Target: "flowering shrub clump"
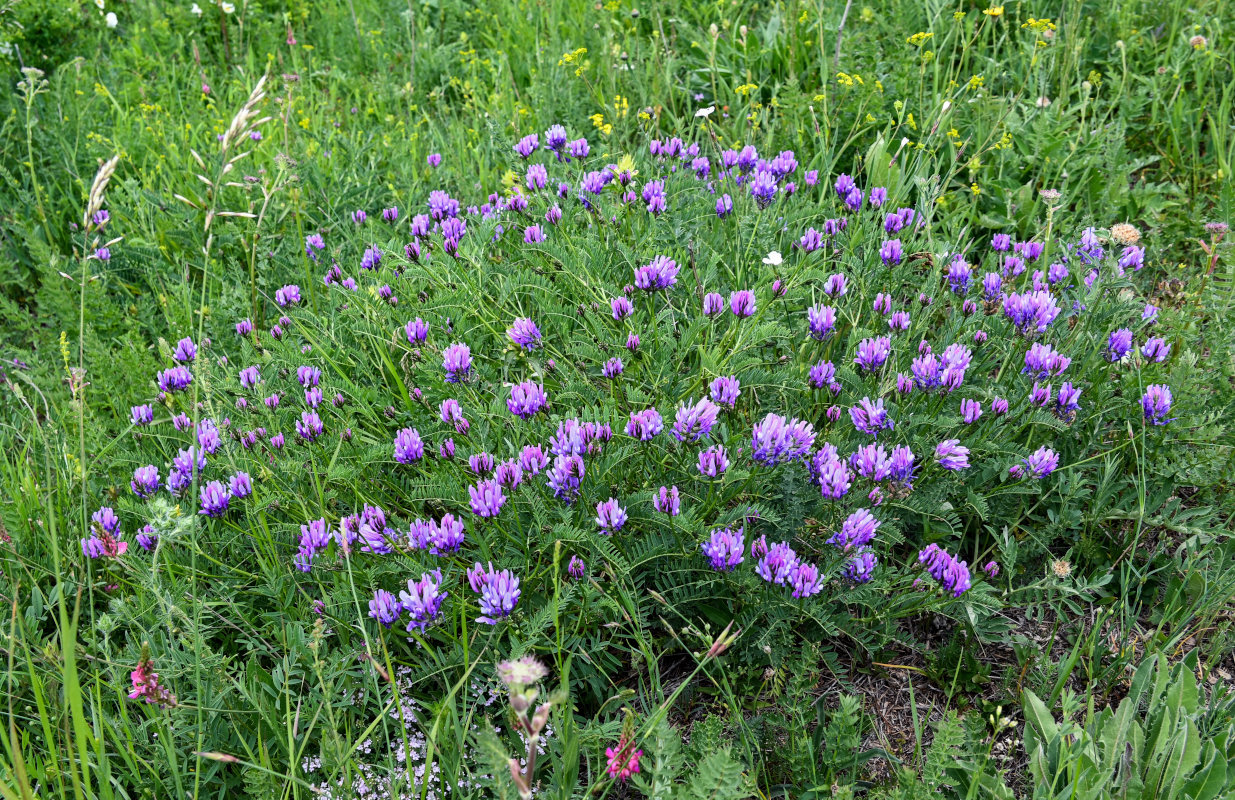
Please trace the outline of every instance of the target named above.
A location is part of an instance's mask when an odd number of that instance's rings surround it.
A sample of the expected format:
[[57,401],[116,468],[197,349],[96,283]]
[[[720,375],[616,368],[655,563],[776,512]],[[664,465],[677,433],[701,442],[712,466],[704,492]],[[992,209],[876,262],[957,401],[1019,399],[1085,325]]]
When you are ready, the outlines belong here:
[[[556,127],[513,144],[511,181],[476,194],[437,186],[386,199],[379,226],[362,209],[307,234],[304,258],[321,283],[282,285],[257,317],[207,320],[205,334],[172,330],[165,366],[133,402],[131,434],[140,463],[122,466],[126,496],[98,510],[81,550],[102,567],[176,545],[156,526],[152,506],[166,495],[198,513],[200,525],[226,530],[275,557],[305,596],[364,596],[374,634],[399,631],[415,642],[454,642],[475,624],[528,639],[544,628],[544,603],[573,606],[597,632],[624,619],[619,598],[644,590],[694,604],[688,611],[849,632],[863,641],[898,618],[981,594],[994,606],[998,526],[1023,519],[1028,505],[1048,503],[1061,474],[1084,470],[1130,426],[1160,443],[1180,416],[1168,382],[1179,347],[1156,335],[1158,311],[1137,294],[1143,251],[1056,215],[1051,239],[1008,233],[964,239],[938,225],[911,180],[816,175],[805,156],[669,139],[611,162]],[[626,741],[609,750],[608,772],[623,779],[638,771],[640,751]],[[141,552],[128,550],[124,530],[137,531]],[[836,603],[869,610],[854,622]]]

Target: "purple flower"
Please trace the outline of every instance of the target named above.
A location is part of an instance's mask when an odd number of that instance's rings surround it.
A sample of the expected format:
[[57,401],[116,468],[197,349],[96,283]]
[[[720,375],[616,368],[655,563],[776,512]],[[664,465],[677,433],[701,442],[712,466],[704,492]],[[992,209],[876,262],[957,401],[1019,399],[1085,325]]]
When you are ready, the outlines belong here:
[[1059,467],[1059,454],[1049,448],[1043,446],[1022,461],[1022,465],[1014,465],[1009,471],[1013,476],[1018,478],[1026,476],[1040,480],[1046,477]]
[[957,439],[948,439],[939,443],[935,450],[935,457],[938,463],[946,469],[954,471],[965,469],[970,466],[968,459],[969,449],[961,445]]
[[1038,343],[1033,343],[1025,355],[1024,360],[1025,365],[1021,373],[1029,375],[1036,380],[1041,380],[1062,374],[1071,363],[1071,359],[1054,350],[1051,346]]
[[705,316],[711,317],[719,314],[723,312],[725,305],[724,299],[719,293],[711,292],[706,294],[703,300],[703,312]]
[[570,505],[577,499],[585,469],[581,456],[574,454],[565,454],[557,456],[548,473],[547,485],[553,493],[555,498]]
[[919,553],[919,563],[923,564],[930,573],[943,588],[958,597],[971,586],[971,579],[966,562],[957,560],[937,545],[933,543]]
[[983,277],[983,297],[988,302],[994,302],[999,299],[1002,293],[1002,278],[999,273],[989,272]]
[[874,371],[885,363],[891,352],[891,344],[888,336],[863,339],[859,344],[854,362],[867,371]]
[[539,146],[539,137],[533,133],[523,137],[519,142],[514,145],[515,152],[522,158],[527,159]]
[[632,332],[628,336],[626,347],[631,353],[635,353],[638,349],[640,344],[640,338],[638,334]]
[[567,133],[564,127],[559,124],[554,124],[545,131],[545,146],[552,151],[559,154],[559,161],[561,157],[560,152],[567,142]]
[[810,226],[803,234],[796,244],[801,249],[805,252],[813,252],[822,248],[823,244],[823,237],[818,230]]
[[262,380],[257,366],[250,366],[239,371],[239,382],[243,388],[253,388]]
[[440,153],[431,153],[426,158],[426,163],[431,167],[436,168],[441,165],[442,157]]
[[248,473],[243,471],[239,471],[231,477],[229,483],[229,491],[232,498],[243,499],[249,497],[252,493],[252,486],[251,479]]
[[755,425],[752,434],[752,459],[769,467],[801,458],[807,454],[813,446],[815,438],[813,427],[807,422],[797,419],[787,420],[783,417],[770,412],[763,420]]
[[431,554],[440,555],[458,551],[465,538],[464,523],[452,514],[446,513],[439,522],[430,522],[428,526],[427,539]]
[[982,570],[988,577],[993,579],[999,575],[1000,571],[997,561],[991,560],[981,567]]
[[276,291],[275,296],[275,300],[278,305],[283,307],[300,303],[301,301],[300,290],[297,285],[287,285]]
[[172,355],[173,359],[181,363],[190,363],[194,361],[197,355],[197,348],[190,337],[185,337],[178,341],[178,342]]
[[915,467],[915,456],[908,446],[896,446],[887,462],[887,475],[894,481],[906,489],[912,489]]
[[374,245],[369,245],[363,254],[360,266],[365,270],[376,270],[380,263],[382,257],[382,253],[380,249]]
[[131,416],[132,424],[139,427],[151,424],[153,420],[153,408],[149,405],[139,405],[131,407]]
[[297,434],[305,443],[313,443],[324,431],[324,424],[316,412],[312,411],[305,411],[301,413],[301,418],[295,424]]
[[1162,337],[1150,337],[1141,348],[1141,355],[1145,358],[1147,362],[1161,363],[1169,357],[1171,348]]
[[188,368],[181,366],[176,366],[159,372],[156,377],[160,391],[169,393],[186,390],[191,384],[194,377]]
[[1150,304],[1146,304],[1143,311],[1141,319],[1147,323],[1152,324],[1156,322],[1160,311],[1159,307]]
[[1066,421],[1070,421],[1080,409],[1079,400],[1081,390],[1068,381],[1061,385],[1057,398],[1055,411],[1058,416]]
[[408,612],[410,620],[406,629],[410,632],[414,629],[423,630],[439,616],[441,604],[449,594],[441,591],[442,577],[439,569],[431,573],[423,573],[419,581],[408,580],[407,591],[401,591],[399,601],[403,610]]
[[710,398],[717,404],[733,409],[740,394],[740,382],[736,376],[719,376],[710,383]]
[[756,300],[753,292],[749,290],[738,290],[730,293],[729,305],[733,314],[740,318],[750,317],[755,313],[756,307]]
[[542,470],[548,465],[548,460],[540,445],[527,445],[521,449],[518,461],[519,465],[523,471],[533,475],[539,475]]
[[880,256],[885,266],[896,265],[901,262],[903,255],[903,250],[902,245],[899,239],[893,239],[882,242],[879,252]]
[[625,430],[627,435],[642,441],[649,441],[663,430],[663,421],[661,416],[655,408],[649,408],[638,412],[631,412],[629,421]]
[[678,407],[672,432],[674,436],[679,442],[690,441],[695,442],[708,437],[717,419],[720,409],[716,404],[704,398],[696,403],[686,402]]
[[712,531],[708,540],[701,544],[702,553],[709,558],[713,570],[725,572],[731,571],[743,562],[745,546],[742,527],[736,531],[718,528]]
[[812,366],[808,372],[808,381],[812,387],[819,389],[826,386],[835,394],[839,393],[841,386],[835,381],[835,367],[833,363],[829,361],[822,361]]
[[823,581],[819,573],[818,567],[806,561],[798,561],[790,570],[785,582],[792,588],[792,598],[803,598],[812,596],[820,592],[823,587]]
[[973,274],[972,270],[961,255],[957,254],[949,265],[947,275],[951,291],[958,295],[965,295],[969,289]]
[[1166,418],[1170,412],[1173,400],[1171,390],[1167,385],[1150,384],[1141,400],[1145,420],[1150,423],[1159,426],[1168,424],[1172,419]]
[[587,572],[586,563],[576,555],[572,555],[567,570],[568,575],[574,580],[578,581],[586,577]]
[[858,404],[850,408],[851,420],[858,431],[866,434],[877,435],[880,430],[890,430],[894,428],[894,422],[889,418],[882,399],[872,402],[869,397],[864,397]]
[[598,504],[596,508],[597,514],[596,521],[601,534],[610,535],[622,529],[628,518],[626,511],[619,506],[617,499],[611,498]]
[[498,464],[495,473],[495,478],[504,489],[516,490],[523,480],[523,471],[516,459],[509,459]]
[[160,485],[159,473],[157,468],[151,464],[135,469],[131,484],[131,489],[135,495],[141,498],[147,498],[157,492]]
[[443,368],[445,372],[445,380],[449,383],[455,383],[468,380],[472,364],[470,349],[465,343],[456,343],[447,347],[443,352]]
[[886,479],[891,473],[891,465],[888,459],[886,450],[881,446],[871,444],[859,448],[849,457],[849,464],[860,476],[869,478],[876,482]]
[[978,401],[967,398],[961,401],[960,408],[963,419],[966,424],[973,424],[981,417],[983,412],[981,405]]
[[757,170],[749,184],[749,192],[755,199],[760,208],[765,208],[773,202],[778,189],[776,176],[769,170]]
[[525,229],[524,236],[524,242],[528,244],[534,244],[544,242],[545,238],[543,231],[538,224],[532,224]]
[[664,189],[664,181],[652,180],[647,182],[642,192],[642,198],[647,206],[647,210],[654,215],[658,215],[666,209],[666,197]]
[[200,421],[196,429],[196,436],[198,443],[207,455],[214,455],[221,446],[222,442],[216,424],[212,419],[207,418]]
[[820,486],[823,499],[838,500],[847,494],[851,485],[848,468],[844,461],[838,458],[833,448],[831,453],[821,450],[816,457],[813,468],[817,475],[817,481]]
[[698,456],[698,468],[701,474],[707,477],[714,478],[720,477],[728,469],[729,461],[723,445],[715,445],[700,452]]
[[634,270],[635,285],[638,289],[649,292],[667,289],[675,285],[679,269],[675,261],[662,254],[654,257],[649,264],[639,267]]
[[1005,233],[993,234],[991,245],[992,249],[999,251],[1006,251],[1010,249],[1012,244],[1011,236]]
[[611,379],[619,375],[623,372],[624,367],[621,359],[616,357],[607,360],[602,367],[602,375],[606,378]]
[[883,187],[875,187],[871,189],[870,194],[869,201],[872,207],[879,208],[887,201],[887,189]]
[[1122,328],[1112,332],[1109,336],[1106,356],[1108,361],[1117,362],[1124,358],[1132,350],[1133,344],[1133,334],[1131,330],[1126,328]]
[[842,273],[834,273],[825,281],[823,289],[824,293],[829,296],[840,297],[846,294],[847,290],[847,281],[846,276]]
[[491,564],[487,571],[477,562],[472,570],[468,571],[469,582],[473,590],[480,595],[480,606],[481,616],[475,621],[495,626],[498,620],[509,616],[513,611],[521,595],[518,578],[508,570],[494,571]]
[[475,485],[468,488],[470,499],[471,509],[478,516],[485,518],[497,517],[506,500],[502,488],[496,480],[491,479],[482,481]]
[[663,486],[653,496],[653,506],[656,511],[671,516],[677,516],[680,512],[680,496],[678,488],[675,486],[669,489]]
[[877,558],[872,551],[866,550],[857,553],[853,560],[849,563],[844,572],[844,577],[856,583],[866,583],[872,580],[874,571],[878,562]]
[[830,306],[820,306],[816,305],[807,310],[808,322],[811,338],[822,341],[834,332],[836,323],[836,313],[834,308]]
[[511,387],[511,396],[507,403],[509,411],[514,415],[522,419],[529,419],[533,416],[547,407],[548,399],[543,386],[529,380]]
[[718,217],[723,218],[732,213],[733,207],[732,199],[728,193],[726,193],[716,200],[715,209]]
[[395,462],[402,464],[410,464],[420,460],[424,457],[425,449],[422,439],[417,430],[413,428],[403,428],[396,433],[393,446]]
[[200,496],[201,506],[199,513],[214,518],[220,517],[226,513],[230,498],[230,494],[219,481],[212,481],[201,488]]
[[373,598],[369,602],[369,615],[386,628],[390,627],[399,617],[402,610],[401,605],[394,595],[384,589],[377,589]]
[[888,322],[889,328],[894,331],[899,330],[906,330],[910,327],[911,321],[911,317],[907,311],[900,310],[895,312],[889,317]]
[[1009,401],[1005,398],[998,397],[993,400],[991,405],[993,413],[998,416],[1006,414],[1009,409]]
[[877,530],[881,523],[866,509],[858,509],[848,516],[841,528],[828,539],[828,543],[846,551],[861,549],[870,543],[874,538]]
[[1021,334],[1027,336],[1044,333],[1048,327],[1059,315],[1060,309],[1051,295],[1044,291],[1034,291],[1021,294],[1015,293],[1006,297],[1003,304],[1004,312]]
[[633,313],[633,306],[629,299],[623,296],[619,296],[611,299],[611,306],[612,316],[615,321],[620,321]]
[[770,546],[767,551],[756,565],[756,574],[767,582],[782,585],[786,582],[798,561],[797,555],[787,542],[780,542]]

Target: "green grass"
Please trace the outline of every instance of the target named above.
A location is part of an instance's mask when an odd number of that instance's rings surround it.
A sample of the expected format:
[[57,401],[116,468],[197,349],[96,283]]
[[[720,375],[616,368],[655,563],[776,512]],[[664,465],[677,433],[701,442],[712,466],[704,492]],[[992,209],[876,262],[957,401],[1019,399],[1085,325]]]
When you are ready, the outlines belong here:
[[[1229,2],[1098,3],[1056,6],[918,3],[410,2],[237,3],[236,13],[140,0],[106,6],[119,20],[111,29],[93,3],[58,2],[0,12],[11,89],[0,101],[0,591],[7,613],[1,625],[0,798],[310,797],[321,783],[401,775],[404,761],[434,765],[441,782],[398,786],[409,795],[517,796],[504,759],[521,749],[493,665],[529,653],[550,667],[537,702],[552,701],[538,796],[760,797],[887,796],[1136,796],[1164,796],[1154,766],[1173,757],[1110,727],[1129,714],[1119,702],[1179,668],[1200,678],[1200,689],[1150,695],[1146,707],[1213,764],[1235,769],[1231,705],[1235,437],[1231,316],[1235,255],[1205,224],[1235,217],[1235,70]],[[747,472],[746,459],[677,526],[612,546],[589,530],[590,510],[523,509],[534,529],[469,531],[469,557],[518,565],[527,589],[518,621],[492,634],[474,623],[466,581],[454,584],[443,625],[413,644],[367,619],[367,599],[432,567],[421,560],[377,567],[360,559],[308,578],[291,566],[301,521],[379,503],[407,517],[467,509],[462,468],[449,478],[398,474],[387,452],[394,429],[436,417],[439,361],[416,362],[398,338],[409,313],[451,318],[476,352],[500,351],[510,318],[534,315],[556,351],[555,411],[613,412],[615,443],[630,409],[699,394],[698,376],[743,370],[747,428],[766,411],[812,413],[794,394],[819,351],[802,343],[799,305],[815,302],[831,265],[785,273],[795,307],[773,312],[758,259],[774,248],[796,265],[792,242],[832,206],[785,206],[783,233],[745,199],[729,227],[676,176],[676,222],[576,230],[528,256],[508,243],[406,268],[394,310],[364,286],[344,311],[304,253],[304,236],[319,231],[349,275],[368,242],[349,215],[366,208],[388,263],[403,263],[401,239],[375,219],[383,206],[398,205],[401,226],[437,187],[470,204],[524,176],[511,144],[558,122],[592,143],[591,170],[632,154],[644,180],[654,176],[647,140],[681,135],[712,155],[749,142],[768,155],[789,148],[828,185],[842,171],[889,190],[931,223],[917,243],[939,259],[956,242],[986,243],[994,231],[1051,242],[1127,221],[1141,230],[1147,265],[1067,341],[1087,397],[1058,474],[1041,496],[1007,493],[994,470],[900,503],[880,560],[911,562],[926,541],[940,541],[974,563],[997,557],[1005,573],[954,602],[917,598],[904,574],[811,607],[783,598],[760,609],[758,580],[732,591],[700,568],[697,543],[713,522],[740,523],[739,506],[757,505],[770,529],[811,544],[833,521],[803,502],[806,474]],[[237,450],[232,467],[250,464],[261,505],[209,526],[166,502],[149,505],[162,537],[156,552],[114,562],[83,558],[79,544],[100,504],[129,508],[132,468],[171,457],[180,445],[160,431],[136,441],[129,417],[180,336],[213,337],[229,368],[203,367],[190,397],[227,414],[239,366],[260,361],[268,378],[300,363],[303,340],[350,403],[335,421],[355,428],[356,442],[319,447],[303,470],[262,464]],[[651,252],[674,252],[687,282],[761,291],[757,334],[708,337],[685,288],[661,308],[635,297],[646,358],[627,358],[629,395],[598,380],[599,363],[622,349],[603,306]],[[1140,296],[1164,308],[1159,331],[1175,352],[1168,363],[1108,384],[1099,348]],[[506,454],[505,382],[523,379],[528,360],[483,356],[497,393],[461,395],[480,441]],[[649,463],[617,446],[596,468],[619,497],[633,496],[656,471],[695,469],[667,449]],[[264,332],[280,314],[269,298],[288,282],[303,288],[293,336],[259,350],[230,336],[232,321],[248,316]],[[980,452],[1005,468],[1062,427],[1045,413],[1012,434],[983,433]],[[232,170],[218,141],[264,74],[266,96],[253,104],[263,138]],[[181,701],[173,710],[129,701],[130,677],[144,651]],[[1148,382],[1170,382],[1180,418],[1163,433],[1140,423],[1137,399]],[[624,732],[645,750],[643,771],[626,784],[606,778],[604,753]],[[104,233],[82,226],[96,172],[115,155]],[[872,275],[878,255],[859,242],[833,255],[852,277]],[[937,405],[900,428],[924,441],[957,421]],[[1021,351],[1005,348],[984,374],[992,392],[1013,380]],[[563,580],[573,551],[587,552],[595,581]],[[894,274],[907,293],[939,277],[907,265]],[[1219,797],[1224,784],[1181,781],[1188,797]],[[113,234],[110,261],[84,257]],[[280,420],[291,444],[295,388]],[[1116,768],[1125,741],[1135,741],[1135,762]],[[426,411],[408,397],[414,384],[434,401]],[[868,305],[875,283],[854,287]]]

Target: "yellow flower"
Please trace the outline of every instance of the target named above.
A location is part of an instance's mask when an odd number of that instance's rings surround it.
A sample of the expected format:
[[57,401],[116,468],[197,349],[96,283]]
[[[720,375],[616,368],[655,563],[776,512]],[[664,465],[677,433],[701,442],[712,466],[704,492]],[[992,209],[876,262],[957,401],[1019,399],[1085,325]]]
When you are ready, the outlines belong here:
[[946,135],[951,138],[960,138],[959,131],[954,127],[948,130]]
[[837,80],[840,85],[849,86],[854,86],[854,81],[852,77],[845,73],[842,72],[837,74]]
[[979,195],[981,193],[981,189],[977,183],[972,183],[970,187],[970,191],[975,195]]
[[934,34],[929,32],[918,32],[909,37],[906,42],[914,46],[919,46],[928,39],[933,37]]
[[748,83],[739,86],[734,89],[735,93],[740,96],[746,96],[752,91],[758,88],[757,84]]
[[573,63],[587,53],[587,48],[581,47],[569,53],[563,54],[559,62],[559,66],[563,66],[567,64]]
[[906,123],[912,130],[916,131],[917,127],[915,119],[912,112],[907,115]]
[[959,22],[963,20],[966,15],[966,12],[960,11],[956,11],[953,15],[954,20]]
[[1004,11],[1004,6],[1000,5],[1001,6],[993,6],[983,11],[983,14],[992,17],[998,17],[1003,15]]
[[975,90],[983,87],[984,83],[984,77],[980,75],[972,75],[967,83],[968,89]]
[[869,113],[867,113],[865,119],[866,123],[876,123],[876,118]]

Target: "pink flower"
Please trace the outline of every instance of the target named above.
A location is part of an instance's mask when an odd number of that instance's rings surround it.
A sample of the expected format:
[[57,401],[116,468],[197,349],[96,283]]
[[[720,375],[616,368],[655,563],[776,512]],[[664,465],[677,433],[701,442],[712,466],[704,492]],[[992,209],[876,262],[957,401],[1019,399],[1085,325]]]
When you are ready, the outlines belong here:
[[606,755],[608,759],[607,772],[611,777],[615,777],[624,783],[630,775],[641,771],[639,762],[642,755],[642,749],[634,749],[633,742],[628,740],[625,733],[620,738],[616,748],[611,747],[606,749]]

